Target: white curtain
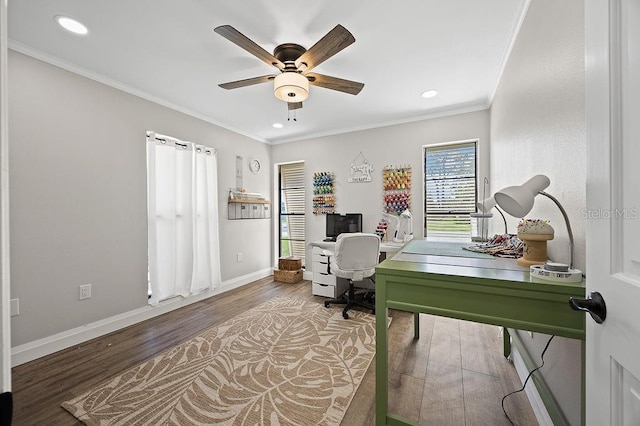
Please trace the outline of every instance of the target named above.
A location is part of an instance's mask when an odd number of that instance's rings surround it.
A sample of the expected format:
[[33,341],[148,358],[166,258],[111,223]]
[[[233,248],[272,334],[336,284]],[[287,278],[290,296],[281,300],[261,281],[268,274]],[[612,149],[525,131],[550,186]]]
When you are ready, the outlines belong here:
[[149,132],[147,138],[149,273],[151,293],[149,304],[154,305],[163,300],[176,296],[186,296],[217,287],[221,284],[219,252],[217,168],[217,155],[214,149]]

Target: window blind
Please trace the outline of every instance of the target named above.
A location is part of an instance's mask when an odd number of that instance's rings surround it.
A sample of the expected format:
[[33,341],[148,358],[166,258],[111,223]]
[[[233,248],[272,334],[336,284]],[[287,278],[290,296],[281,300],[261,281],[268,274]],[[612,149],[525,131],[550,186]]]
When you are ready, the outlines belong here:
[[440,238],[469,238],[471,229],[470,218],[469,214],[475,212],[477,195],[476,157],[477,141],[429,147],[424,147],[425,168],[424,172],[425,184],[425,236]]
[[304,162],[285,164],[280,165],[280,256],[287,256],[291,255],[301,258],[304,266],[305,250],[305,230],[306,226],[305,215],[305,177]]
[[305,184],[304,163],[294,163],[280,166],[281,187],[280,189],[283,196],[283,203],[281,203],[282,213],[305,213]]

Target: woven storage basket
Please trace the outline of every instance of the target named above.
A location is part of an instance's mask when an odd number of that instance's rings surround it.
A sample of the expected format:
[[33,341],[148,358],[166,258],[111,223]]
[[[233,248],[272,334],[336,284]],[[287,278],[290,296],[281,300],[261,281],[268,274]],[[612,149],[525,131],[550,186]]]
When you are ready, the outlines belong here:
[[279,259],[278,264],[278,269],[282,270],[293,271],[301,270],[302,264],[301,258],[290,256],[288,257],[284,257]]
[[274,280],[277,281],[287,283],[297,283],[303,279],[303,274],[301,269],[294,271],[275,269],[274,272]]

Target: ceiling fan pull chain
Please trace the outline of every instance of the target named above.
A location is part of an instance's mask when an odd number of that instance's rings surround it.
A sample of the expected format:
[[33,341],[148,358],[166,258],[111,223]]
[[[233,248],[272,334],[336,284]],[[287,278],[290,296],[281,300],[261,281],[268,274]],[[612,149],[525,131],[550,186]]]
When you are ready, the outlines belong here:
[[[287,121],[291,121],[291,110],[287,109]],[[297,121],[297,110],[293,110],[293,116],[294,114],[293,121]]]

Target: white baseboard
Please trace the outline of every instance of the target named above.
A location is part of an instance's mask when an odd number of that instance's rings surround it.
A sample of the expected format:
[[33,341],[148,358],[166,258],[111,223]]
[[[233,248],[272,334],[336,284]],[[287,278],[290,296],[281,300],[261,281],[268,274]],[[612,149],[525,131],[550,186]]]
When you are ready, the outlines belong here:
[[[540,426],[553,426],[553,422],[536,387],[530,379],[525,388],[525,392]],[[513,363],[520,378],[521,383],[523,383],[529,373],[521,356],[518,350],[514,345],[511,348],[511,354]]]
[[239,287],[274,274],[272,268],[268,268],[223,282],[221,286],[212,290],[186,297],[177,297],[161,302],[156,307],[148,306],[143,307],[94,322],[14,347],[11,351],[11,365],[14,367],[36,359],[87,341],[180,308]]
[[303,279],[306,280],[312,281],[313,279],[313,273],[314,272],[305,270],[303,273]]

